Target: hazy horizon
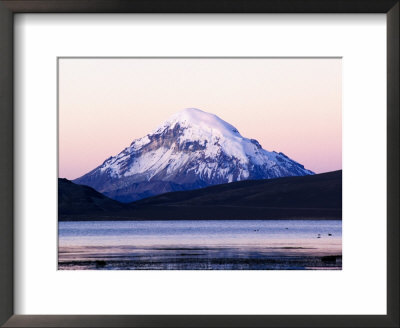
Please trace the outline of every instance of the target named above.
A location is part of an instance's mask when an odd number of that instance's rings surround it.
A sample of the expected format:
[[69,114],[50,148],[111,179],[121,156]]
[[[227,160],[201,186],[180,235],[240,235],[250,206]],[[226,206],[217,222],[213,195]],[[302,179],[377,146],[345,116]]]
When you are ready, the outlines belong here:
[[69,59],[59,59],[59,177],[74,179],[80,177],[103,163],[105,159],[117,154],[134,141],[149,133],[175,113],[187,108],[197,108],[216,115],[236,127],[243,137],[258,140],[264,149],[283,153],[316,173],[328,172],[342,169],[342,125],[341,90],[342,76],[341,59],[165,59]]

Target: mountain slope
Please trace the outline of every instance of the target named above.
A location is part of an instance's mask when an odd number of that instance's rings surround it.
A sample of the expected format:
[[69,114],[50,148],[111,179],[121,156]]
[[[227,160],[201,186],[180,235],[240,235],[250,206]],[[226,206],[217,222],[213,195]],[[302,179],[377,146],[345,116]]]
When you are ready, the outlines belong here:
[[105,195],[119,201],[128,202],[171,191],[191,190],[213,185],[245,180],[266,179],[288,176],[301,176],[314,174],[302,165],[288,158],[285,154],[264,150],[256,140],[244,138],[235,127],[224,121],[215,115],[191,108],[182,111],[174,115],[154,131],[142,138],[133,141],[131,145],[115,156],[109,158],[101,165],[73,182],[79,184],[89,185]]
[[293,177],[288,177],[263,180],[251,180],[219,185],[196,190],[179,192],[174,192],[156,196],[134,202],[133,204],[137,206],[161,206],[222,205],[250,207],[254,206],[265,207],[271,207],[314,208],[318,207],[323,208],[341,208],[342,171],[333,171],[335,172],[324,173],[311,176]]
[[[167,193],[127,204],[120,203],[121,209],[103,211],[104,213],[93,213],[91,216],[88,210],[82,216],[78,213],[72,214],[67,214],[60,212],[59,220],[99,220],[110,219],[154,220],[177,219],[209,219],[213,220],[226,219],[342,219],[342,171],[336,171],[327,173],[307,176],[245,181],[218,185],[196,190]],[[78,189],[87,187],[76,185]]]
[[134,203],[135,208],[132,214],[135,218],[168,219],[192,219],[196,218],[203,219],[341,219],[342,211],[342,170],[310,176],[290,177],[262,180],[243,181],[204,188],[197,190],[169,193],[141,200]]
[[58,207],[59,219],[62,219],[66,217],[87,216],[93,217],[96,216],[112,216],[125,210],[127,206],[109,198],[103,195],[92,188],[87,186],[77,185],[66,179],[59,178],[58,181]]

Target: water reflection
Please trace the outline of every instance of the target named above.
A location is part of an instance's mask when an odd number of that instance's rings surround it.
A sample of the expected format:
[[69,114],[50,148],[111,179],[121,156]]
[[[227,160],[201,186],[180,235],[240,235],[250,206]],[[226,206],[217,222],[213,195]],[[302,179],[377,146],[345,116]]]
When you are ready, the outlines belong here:
[[341,269],[342,261],[341,221],[309,221],[305,220],[281,221],[158,221],[154,222],[142,221],[118,222],[61,222],[59,226],[59,269],[109,269],[135,270],[260,270]]

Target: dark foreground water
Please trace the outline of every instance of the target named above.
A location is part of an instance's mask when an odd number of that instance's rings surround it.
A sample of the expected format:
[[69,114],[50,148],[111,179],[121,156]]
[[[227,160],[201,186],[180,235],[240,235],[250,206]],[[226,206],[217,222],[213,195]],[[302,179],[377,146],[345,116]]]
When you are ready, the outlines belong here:
[[84,269],[101,270],[215,270],[301,270],[342,269],[342,222],[338,220],[281,220],[217,221],[206,220],[202,221],[113,221],[59,222],[59,270],[80,270]]

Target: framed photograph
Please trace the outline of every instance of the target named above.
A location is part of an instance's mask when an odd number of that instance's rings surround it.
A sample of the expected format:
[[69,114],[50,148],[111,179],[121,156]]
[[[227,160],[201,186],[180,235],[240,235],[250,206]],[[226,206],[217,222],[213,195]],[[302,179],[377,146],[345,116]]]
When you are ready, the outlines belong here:
[[[342,268],[342,217],[341,58],[246,58],[242,57],[88,58],[60,57],[58,61],[59,172],[58,177],[58,270],[254,270],[336,270]],[[122,140],[131,134],[136,137],[122,148]],[[190,103],[207,110],[191,107],[175,110]],[[266,143],[279,151],[263,149]],[[119,147],[118,154],[108,156]],[[290,91],[291,97],[282,97]]]
[[181,2],[86,1],[0,1],[1,83],[1,230],[0,322],[4,327],[202,326],[326,327],[330,326],[379,327],[398,327],[399,174],[399,2],[355,1],[344,4],[336,1],[304,2],[293,0],[278,2],[185,3]]

